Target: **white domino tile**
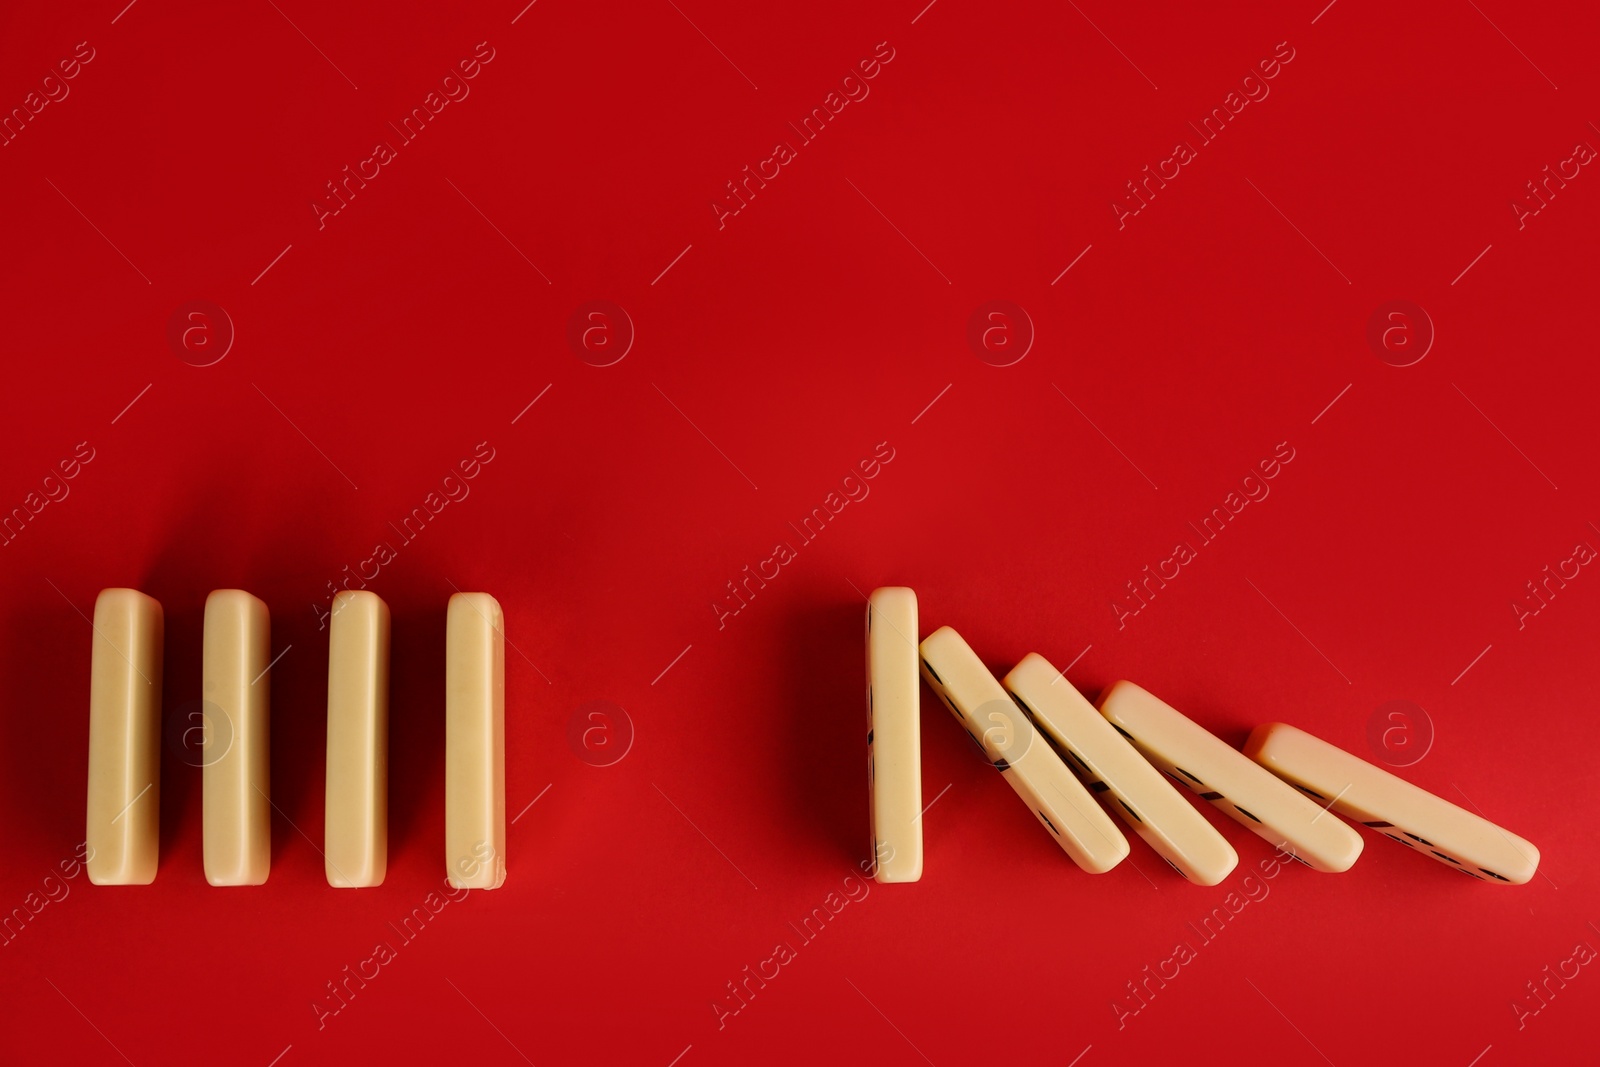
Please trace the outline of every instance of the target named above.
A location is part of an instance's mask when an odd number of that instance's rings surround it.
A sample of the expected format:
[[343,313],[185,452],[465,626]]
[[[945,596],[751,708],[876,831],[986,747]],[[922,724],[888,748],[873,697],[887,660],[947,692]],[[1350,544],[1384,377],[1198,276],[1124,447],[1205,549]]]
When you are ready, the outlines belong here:
[[1091,873],[1108,872],[1130,854],[1126,838],[1036,730],[1027,717],[956,631],[944,626],[921,642],[922,667],[924,676],[996,768],[1078,866]]
[[271,855],[270,767],[269,763],[270,619],[266,603],[243,590],[214,590],[207,598],[204,616],[202,667],[204,729],[202,785],[203,793],[203,864],[208,883],[214,886],[258,886],[268,879]]
[[1245,754],[1329,808],[1445,865],[1485,881],[1512,884],[1526,884],[1536,872],[1540,854],[1532,843],[1472,813],[1306,732],[1281,722],[1257,726],[1246,745]]
[[1270,843],[1319,871],[1340,873],[1351,868],[1364,847],[1360,835],[1287,784],[1150,693],[1128,681],[1118,681],[1101,696],[1100,711],[1153,765],[1188,787]]
[[877,882],[910,882],[919,880],[923,871],[921,770],[920,765],[920,702],[917,599],[913,590],[903,587],[876,588],[869,598],[866,639],[867,647],[868,774],[870,797],[870,822]]
[[506,879],[506,844],[504,752],[504,620],[501,606],[490,593],[456,592],[450,599],[447,610],[445,703],[446,723],[445,796],[445,854],[447,878],[453,888],[497,889]]
[[369,591],[340,591],[334,598],[330,619],[325,810],[325,873],[329,884],[340,889],[382,885],[387,867],[387,783],[390,616],[385,602]]
[[94,614],[90,690],[89,754],[85,855],[89,880],[96,885],[148,884],[154,880],[158,867],[160,790],[160,729],[164,620],[161,604],[134,589],[105,589],[97,598]]
[[1064,759],[1127,825],[1183,876],[1195,884],[1210,886],[1221,883],[1234,869],[1239,858],[1230,844],[1046,659],[1038,654],[1029,654],[1005,677],[1004,683]]

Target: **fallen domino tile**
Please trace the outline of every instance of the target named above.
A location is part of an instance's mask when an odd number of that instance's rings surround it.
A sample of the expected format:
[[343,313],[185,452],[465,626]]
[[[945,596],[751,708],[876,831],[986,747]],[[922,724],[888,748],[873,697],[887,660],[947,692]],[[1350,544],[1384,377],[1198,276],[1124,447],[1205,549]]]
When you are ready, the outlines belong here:
[[1003,679],[1005,685],[1064,759],[1078,771],[1094,792],[1105,794],[1129,826],[1187,880],[1206,887],[1221,883],[1235,867],[1239,858],[1230,844],[1102,715],[1042,656],[1030,653]]
[[1128,841],[1048,744],[1038,739],[1030,721],[957,632],[946,625],[933,633],[920,644],[923,674],[1009,784],[1053,835],[1060,847],[1084,870],[1094,874],[1107,872],[1129,855]]
[[1280,722],[1258,725],[1245,745],[1245,754],[1340,815],[1344,815],[1446,865],[1483,880],[1521,885],[1532,879],[1540,859],[1535,845],[1468,811],[1304,731]]
[[160,758],[159,746],[164,618],[159,602],[133,589],[105,589],[96,600],[93,624],[85,865],[91,883],[98,885],[144,885],[154,881],[159,859]]
[[1361,836],[1269,772],[1147,691],[1128,681],[1118,681],[1101,696],[1100,711],[1150,762],[1212,803],[1271,844],[1319,871],[1338,873],[1350,869],[1364,847]]
[[506,878],[504,791],[504,625],[501,607],[490,594],[458,592],[450,598],[447,614],[446,661],[446,862],[448,883],[455,888],[492,889],[499,887]]
[[387,754],[390,615],[386,604],[372,592],[346,590],[335,595],[330,614],[325,821],[325,874],[330,885],[341,888],[379,886],[385,878],[387,855]]
[[876,880],[881,883],[919,881],[923,868],[920,748],[920,703],[917,600],[913,590],[902,587],[882,587],[870,594],[867,616],[867,656],[868,760],[870,799],[870,819]]
[[241,590],[216,590],[207,597],[204,616],[202,670],[206,723],[202,749],[203,851],[206,880],[213,886],[259,885],[266,881],[270,869],[269,690],[270,618],[264,602]]

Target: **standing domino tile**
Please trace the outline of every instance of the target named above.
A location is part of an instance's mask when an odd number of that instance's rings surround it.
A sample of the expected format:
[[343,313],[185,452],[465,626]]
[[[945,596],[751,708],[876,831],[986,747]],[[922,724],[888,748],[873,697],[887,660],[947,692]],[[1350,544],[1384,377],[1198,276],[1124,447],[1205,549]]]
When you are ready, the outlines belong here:
[[386,604],[370,591],[340,591],[331,607],[330,634],[325,816],[325,874],[331,887],[364,887],[380,885],[386,876],[387,844],[387,751],[390,618]]
[[878,883],[919,881],[923,868],[920,750],[920,696],[917,636],[918,614],[915,591],[904,587],[882,587],[871,593],[867,615],[867,688],[870,821]]
[[1038,654],[1029,654],[1005,678],[1003,682],[1057,750],[1086,779],[1092,792],[1105,793],[1128,826],[1189,881],[1209,887],[1221,883],[1237,865],[1237,853],[1221,834],[1164,779],[1048,661]]
[[1528,883],[1536,871],[1540,855],[1536,846],[1486,820],[1291,725],[1272,723],[1256,727],[1244,748],[1248,756],[1335,811],[1460,871],[1487,881],[1514,884]]
[[270,869],[269,688],[270,619],[266,604],[242,590],[217,590],[208,595],[205,608],[203,640],[203,699],[206,704],[206,727],[203,746],[203,849],[206,880],[213,886],[259,885],[266,881]]
[[490,594],[458,592],[450,598],[447,615],[446,686],[446,861],[448,883],[455,888],[495,889],[505,881],[504,742],[504,622],[501,607]]
[[1150,762],[1199,794],[1276,847],[1320,871],[1337,873],[1350,869],[1364,847],[1360,835],[1270,773],[1145,690],[1128,681],[1118,681],[1101,696],[1100,711]]
[[923,674],[1009,784],[1051,832],[1062,849],[1084,870],[1094,874],[1109,871],[1130,854],[1127,840],[1047,743],[1039,740],[1028,719],[957,632],[946,625],[932,634],[920,644]]
[[141,885],[152,883],[158,867],[160,787],[159,735],[164,618],[159,602],[133,589],[105,589],[97,597],[93,621],[86,840],[86,865],[90,882],[97,885]]

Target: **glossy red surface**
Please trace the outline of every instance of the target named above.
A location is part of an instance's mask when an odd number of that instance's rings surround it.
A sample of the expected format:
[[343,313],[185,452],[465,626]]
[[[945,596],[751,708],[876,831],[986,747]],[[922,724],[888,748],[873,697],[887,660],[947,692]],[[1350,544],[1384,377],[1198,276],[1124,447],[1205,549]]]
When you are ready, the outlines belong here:
[[[752,1063],[1194,1062],[1545,1064],[1589,1056],[1596,926],[1594,649],[1600,621],[1594,425],[1593,240],[1600,217],[1594,11],[1581,5],[1262,3],[1176,10],[1108,5],[604,3],[219,6],[116,1],[0,14],[0,106],[13,113],[0,153],[5,212],[2,508],[14,517],[0,548],[0,753],[3,1061],[97,1063]],[[862,635],[864,593],[883,583],[917,588],[924,632],[951,623],[998,672],[1038,650],[1090,694],[1128,676],[1238,745],[1257,722],[1285,720],[1374,759],[1426,752],[1400,773],[1536,842],[1542,873],[1524,888],[1475,883],[1374,836],[1350,873],[1262,872],[1271,850],[1222,819],[1242,864],[1222,887],[1188,886],[1136,840],[1128,863],[1101,878],[1078,872],[925,692],[926,877],[918,885],[868,886]],[[272,608],[274,869],[260,889],[210,889],[202,872],[200,778],[177,738],[164,749],[161,873],[148,888],[101,888],[62,875],[83,840],[91,605],[104,586],[140,587],[166,607],[166,718],[181,727],[199,699],[203,599],[213,588],[248,588]],[[343,580],[376,590],[394,611],[388,881],[369,892],[327,888],[321,847],[327,596]],[[508,880],[500,891],[443,897],[444,608],[455,589],[491,591],[506,612]]]

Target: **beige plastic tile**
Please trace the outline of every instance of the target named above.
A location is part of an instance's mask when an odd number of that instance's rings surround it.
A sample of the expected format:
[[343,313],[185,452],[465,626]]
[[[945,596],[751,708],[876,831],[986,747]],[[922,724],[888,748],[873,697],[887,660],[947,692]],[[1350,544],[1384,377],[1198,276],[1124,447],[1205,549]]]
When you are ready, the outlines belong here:
[[1233,748],[1136,684],[1119,680],[1101,696],[1100,711],[1152,764],[1206,799],[1270,843],[1317,870],[1336,873],[1350,869],[1364,846],[1359,834]]
[[871,830],[877,882],[917,882],[923,872],[922,813],[920,755],[920,697],[918,643],[918,606],[914,591],[904,587],[881,587],[871,593],[867,615],[868,729],[868,758]]
[[1124,822],[1184,877],[1201,886],[1220,884],[1236,866],[1238,857],[1231,845],[1043,656],[1029,653],[1005,678],[1003,682],[1066,761]]
[[386,604],[369,590],[338,592],[331,608],[330,634],[325,817],[325,874],[333,887],[366,887],[382,884],[387,868],[387,766],[390,615]]
[[164,617],[160,603],[133,589],[105,589],[97,597],[94,614],[90,690],[90,715],[86,837],[86,866],[91,883],[99,885],[150,884],[157,873],[159,846],[160,771],[159,748]]
[[1524,885],[1535,875],[1540,855],[1534,844],[1476,815],[1304,731],[1280,722],[1258,725],[1244,748],[1246,755],[1337,812],[1438,861],[1484,881]]
[[500,604],[490,594],[458,592],[450,598],[447,614],[446,682],[446,861],[448,883],[457,888],[494,889],[503,883],[506,875],[504,741],[504,620]]
[[946,625],[933,633],[921,643],[922,673],[991,762],[1055,838],[1058,844],[1081,868],[1094,874],[1109,871],[1130,854],[1126,838],[1031,724],[1029,720],[958,633]]
[[203,748],[203,850],[206,879],[213,886],[259,885],[266,881],[270,867],[269,691],[270,621],[266,604],[242,590],[217,590],[208,596],[204,614],[202,684],[206,721]]

